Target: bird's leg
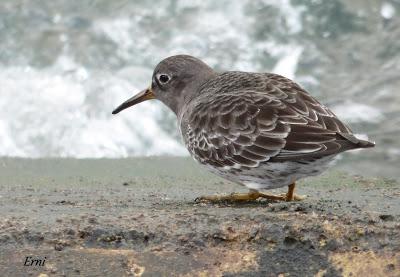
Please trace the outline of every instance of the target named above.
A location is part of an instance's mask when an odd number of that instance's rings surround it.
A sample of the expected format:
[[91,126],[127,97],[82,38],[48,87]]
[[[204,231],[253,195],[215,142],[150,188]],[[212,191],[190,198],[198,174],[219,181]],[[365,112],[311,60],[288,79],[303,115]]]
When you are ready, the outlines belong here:
[[195,199],[196,202],[243,202],[252,201],[256,200],[261,197],[261,193],[255,190],[251,190],[247,193],[233,193],[229,195],[220,195],[202,196]]
[[294,192],[296,183],[295,182],[288,186],[288,193],[281,195],[285,197],[285,201],[289,202],[292,201],[300,201],[305,199],[306,197],[307,196],[303,196],[295,195]]
[[288,191],[286,195],[286,201],[293,201],[294,199],[294,193],[295,187],[295,183],[291,184],[288,187]]
[[263,193],[259,192],[255,190],[250,190],[250,192],[256,193],[258,197],[255,199],[262,198],[263,198],[275,201],[285,201],[289,202],[294,201],[300,201],[305,199],[307,197],[305,196],[301,196],[294,194],[295,186],[295,182],[288,186],[288,192],[285,194],[276,195]]
[[233,193],[229,195],[225,195],[221,196],[220,195],[204,196],[199,197],[194,200],[197,202],[243,202],[254,201],[260,198],[268,199],[275,201],[298,201],[303,200],[306,196],[298,196],[294,194],[295,183],[288,186],[288,191],[286,194],[276,195],[268,194],[260,192],[259,191],[250,189],[248,193]]

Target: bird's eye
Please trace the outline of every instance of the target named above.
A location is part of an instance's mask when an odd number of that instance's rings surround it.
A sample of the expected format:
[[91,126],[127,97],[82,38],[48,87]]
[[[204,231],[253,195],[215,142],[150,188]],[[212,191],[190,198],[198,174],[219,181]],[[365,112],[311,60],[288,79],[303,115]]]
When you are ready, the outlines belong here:
[[167,83],[170,79],[170,77],[168,75],[162,74],[159,76],[159,81],[164,84]]

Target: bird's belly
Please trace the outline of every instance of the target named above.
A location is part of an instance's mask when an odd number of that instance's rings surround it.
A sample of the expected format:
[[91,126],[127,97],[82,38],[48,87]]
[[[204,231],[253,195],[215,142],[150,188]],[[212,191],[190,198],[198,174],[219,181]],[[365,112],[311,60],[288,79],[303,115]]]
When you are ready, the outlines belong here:
[[233,169],[225,170],[207,165],[208,170],[220,176],[236,183],[244,185],[250,189],[260,190],[263,189],[272,189],[287,186],[300,179],[311,176],[319,175],[328,168],[335,155],[334,155],[310,161],[297,161],[275,162],[268,162],[262,163],[257,167]]

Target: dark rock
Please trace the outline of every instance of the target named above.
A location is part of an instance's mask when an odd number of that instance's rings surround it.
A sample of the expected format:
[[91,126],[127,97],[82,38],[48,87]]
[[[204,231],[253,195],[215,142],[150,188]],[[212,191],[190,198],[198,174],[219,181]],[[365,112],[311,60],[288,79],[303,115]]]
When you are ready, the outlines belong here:
[[386,269],[389,271],[394,271],[395,269],[395,265],[392,263],[386,265]]
[[380,219],[384,221],[392,221],[394,220],[394,216],[389,214],[383,214],[379,216]]
[[64,249],[64,245],[62,244],[57,243],[56,245],[55,243],[54,249],[57,251],[62,251]]
[[284,239],[284,244],[290,246],[296,243],[297,243],[298,240],[295,238],[291,236],[286,236]]

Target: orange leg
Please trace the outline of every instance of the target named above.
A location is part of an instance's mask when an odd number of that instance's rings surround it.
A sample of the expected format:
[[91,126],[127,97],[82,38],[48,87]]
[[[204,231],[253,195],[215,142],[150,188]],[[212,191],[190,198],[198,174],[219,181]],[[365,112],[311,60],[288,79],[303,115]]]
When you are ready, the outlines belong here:
[[294,194],[295,183],[288,186],[288,191],[286,194],[278,195],[265,194],[256,190],[251,190],[247,193],[233,193],[229,195],[223,195],[225,196],[218,195],[208,196],[204,196],[196,198],[195,202],[221,202],[226,201],[233,202],[237,202],[254,201],[260,198],[263,198],[275,201],[299,201],[304,199],[304,196],[298,196]]
[[286,195],[286,201],[293,201],[294,199],[294,193],[295,187],[295,183],[292,184],[288,186],[288,191]]

